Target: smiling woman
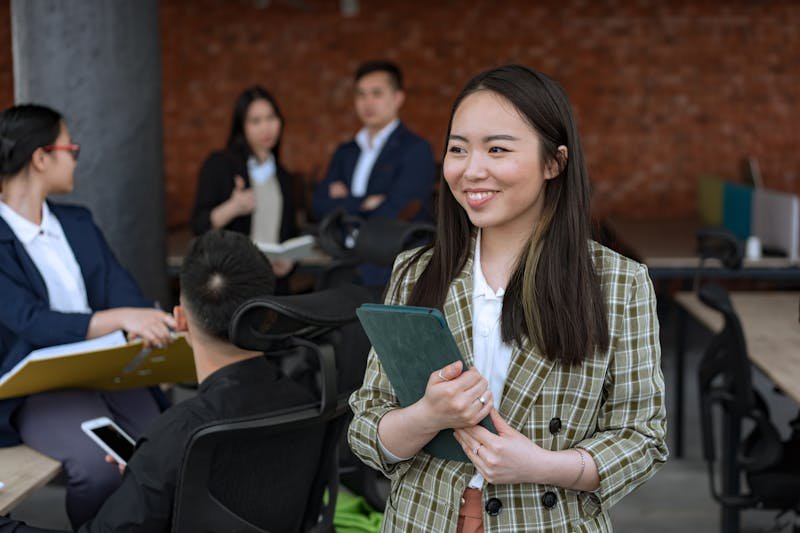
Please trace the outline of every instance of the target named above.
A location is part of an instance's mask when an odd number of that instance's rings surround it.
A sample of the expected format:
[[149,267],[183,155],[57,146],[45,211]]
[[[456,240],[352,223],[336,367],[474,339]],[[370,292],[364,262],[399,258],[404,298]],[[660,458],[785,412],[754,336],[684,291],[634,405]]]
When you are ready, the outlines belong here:
[[[469,369],[456,362],[431,374],[423,398],[402,409],[375,354],[371,353],[363,386],[350,397],[354,418],[349,431],[350,448],[363,460],[392,478],[392,490],[383,526],[384,531],[438,530],[479,531],[611,531],[608,508],[652,475],[666,459],[665,414],[655,298],[646,268],[589,240],[589,180],[571,107],[561,86],[541,73],[516,64],[483,72],[470,81],[456,99],[449,124],[437,215],[437,235],[432,245],[399,256],[388,292],[387,303],[434,307],[443,311]],[[473,465],[432,457],[422,449],[439,431],[452,430]],[[492,417],[496,435],[476,424],[486,416]],[[431,501],[420,505],[420,492]]]

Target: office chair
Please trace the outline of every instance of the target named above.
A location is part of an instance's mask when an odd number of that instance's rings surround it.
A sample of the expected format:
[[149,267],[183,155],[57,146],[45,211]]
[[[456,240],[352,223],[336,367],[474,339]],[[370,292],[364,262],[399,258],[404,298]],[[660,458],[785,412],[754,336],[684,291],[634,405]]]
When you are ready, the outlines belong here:
[[744,255],[744,243],[730,231],[723,227],[706,227],[699,229],[696,233],[697,253],[700,260],[693,284],[693,289],[696,293],[699,288],[700,281],[707,259],[717,259],[725,269],[736,270],[742,267]]
[[[701,361],[698,374],[703,455],[708,466],[712,496],[722,507],[722,531],[738,531],[739,510],[749,508],[781,511],[800,511],[800,432],[796,426],[792,435],[787,441],[783,441],[771,420],[767,404],[752,384],[750,363],[741,325],[726,291],[718,285],[708,284],[699,289],[699,297],[703,303],[720,312],[724,318],[724,329],[713,338]],[[720,421],[722,425],[721,435],[721,453],[718,459],[715,429]],[[745,478],[748,490],[742,489],[740,481],[741,476]],[[716,411],[721,412],[721,417],[715,418]],[[721,474],[717,480],[717,468]]]
[[[325,339],[326,334],[356,319],[355,310],[366,298],[362,287],[348,286],[311,294],[265,297],[248,301],[236,311],[229,328],[229,336],[238,347],[265,352],[270,357],[281,359],[302,353],[314,359],[318,366],[315,393],[320,399],[315,403],[257,416],[212,423],[197,429],[189,441],[177,485],[172,531],[180,533],[215,531],[251,533],[270,531],[331,531],[338,489],[338,443],[346,423],[348,390],[338,391],[334,349]],[[264,442],[270,442],[270,455],[264,455]],[[308,487],[301,495],[296,492],[296,486]],[[287,483],[287,473],[291,473],[291,480]]]
[[[340,209],[333,212],[319,224],[319,243],[324,250],[334,257],[334,261],[317,280],[316,290],[334,287],[340,284],[357,282],[359,277],[357,271],[359,265],[366,263],[388,268],[392,266],[396,257],[401,251],[423,244],[433,238],[436,226],[426,223],[413,223],[395,219],[377,218],[366,220]],[[340,449],[340,470],[342,483],[354,492],[364,497],[368,504],[378,510],[384,510],[386,498],[378,483],[382,475],[356,458],[349,449],[346,442],[342,442]],[[346,383],[360,385],[363,380],[367,359],[371,344],[359,324],[355,323],[342,327],[343,337],[341,348],[351,355],[348,359],[350,370],[342,373]],[[380,302],[383,298],[384,286],[368,287],[371,302]]]
[[[353,283],[358,281],[357,266],[364,264],[369,264],[387,268],[392,266],[397,255],[404,250],[418,246],[431,240],[435,232],[435,226],[429,223],[419,222],[408,222],[398,219],[378,218],[366,219],[350,214],[340,208],[333,212],[320,223],[318,241],[321,248],[335,259],[317,280],[316,290],[335,286],[340,283]],[[384,287],[372,287],[378,300]]]

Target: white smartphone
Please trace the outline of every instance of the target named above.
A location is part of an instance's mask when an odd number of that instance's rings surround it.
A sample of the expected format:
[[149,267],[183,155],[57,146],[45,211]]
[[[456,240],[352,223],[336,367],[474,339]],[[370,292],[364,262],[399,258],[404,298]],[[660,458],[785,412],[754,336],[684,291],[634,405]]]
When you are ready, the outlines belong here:
[[81,423],[81,429],[97,444],[107,453],[113,457],[120,464],[125,465],[132,455],[135,447],[135,441],[108,417],[100,417],[94,419],[88,420]]

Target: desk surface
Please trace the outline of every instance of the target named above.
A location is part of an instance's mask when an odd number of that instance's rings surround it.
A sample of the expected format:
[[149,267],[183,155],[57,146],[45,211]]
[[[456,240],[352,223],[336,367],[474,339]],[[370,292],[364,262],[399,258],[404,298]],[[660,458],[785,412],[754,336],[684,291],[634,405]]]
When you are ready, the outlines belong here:
[[[753,363],[765,373],[785,394],[800,403],[800,324],[798,320],[798,304],[800,300],[800,292],[757,292],[730,292],[731,302],[739,317],[743,329],[749,356]],[[721,314],[702,303],[693,292],[680,292],[675,295],[675,300],[693,316],[715,333],[721,331],[723,326],[723,319]]]
[[0,448],[0,479],[6,486],[0,490],[0,516],[7,514],[11,509],[36,489],[42,486],[54,478],[61,471],[61,463],[34,450],[24,445],[19,445],[14,447]]
[[[620,244],[627,248],[651,269],[696,269],[699,265],[696,249],[696,231],[701,225],[698,219],[688,218],[635,220],[631,219],[610,219],[608,223]],[[785,257],[767,257],[759,260],[744,260],[743,269],[780,269],[795,266]],[[705,266],[709,268],[721,268],[719,261],[709,260]]]
[[[184,257],[193,238],[193,235],[190,229],[186,227],[182,227],[167,232],[167,269],[172,275],[176,275],[180,270]],[[309,257],[299,262],[301,266],[325,266],[331,263],[333,259],[321,250],[317,250]]]

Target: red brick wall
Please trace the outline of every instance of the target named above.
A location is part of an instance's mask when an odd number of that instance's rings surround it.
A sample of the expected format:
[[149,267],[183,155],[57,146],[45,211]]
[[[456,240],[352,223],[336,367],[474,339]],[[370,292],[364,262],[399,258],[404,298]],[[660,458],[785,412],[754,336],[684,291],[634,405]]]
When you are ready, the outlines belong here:
[[[469,76],[486,67],[512,61],[534,66],[563,82],[575,106],[595,189],[595,209],[599,214],[682,215],[693,212],[697,177],[706,174],[738,178],[741,158],[750,153],[758,158],[767,187],[800,193],[800,4],[792,1],[585,1],[531,2],[526,0],[484,1],[360,0],[361,12],[352,19],[341,16],[337,0],[161,0],[166,178],[170,226],[186,221],[192,205],[197,168],[210,150],[223,146],[227,133],[233,100],[242,87],[261,82],[275,94],[287,119],[282,156],[290,170],[321,176],[336,145],[353,134],[358,125],[352,109],[351,73],[362,59],[384,57],[397,61],[405,71],[408,95],[402,118],[416,131],[432,142],[438,156],[452,99]],[[0,0],[0,102],[11,102],[10,53],[7,0]]]
[[0,0],[0,110],[11,106],[14,102],[12,49],[10,11],[10,0]]

